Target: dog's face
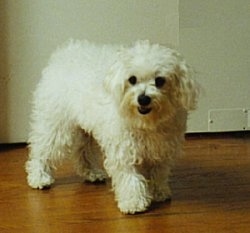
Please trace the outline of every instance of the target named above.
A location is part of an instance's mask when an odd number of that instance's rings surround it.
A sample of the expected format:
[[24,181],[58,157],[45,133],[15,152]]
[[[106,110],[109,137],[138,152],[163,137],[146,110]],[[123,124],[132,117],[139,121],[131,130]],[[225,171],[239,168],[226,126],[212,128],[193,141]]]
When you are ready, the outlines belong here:
[[189,74],[189,70],[185,62],[176,51],[157,45],[152,45],[145,41],[141,41],[136,43],[134,47],[128,49],[124,49],[120,52],[118,61],[113,65],[109,74],[105,81],[106,88],[113,96],[123,117],[130,121],[132,125],[141,128],[153,127],[164,121],[166,121],[170,118],[175,116],[176,112],[181,109],[188,111],[195,108],[198,89],[197,85],[191,78]]

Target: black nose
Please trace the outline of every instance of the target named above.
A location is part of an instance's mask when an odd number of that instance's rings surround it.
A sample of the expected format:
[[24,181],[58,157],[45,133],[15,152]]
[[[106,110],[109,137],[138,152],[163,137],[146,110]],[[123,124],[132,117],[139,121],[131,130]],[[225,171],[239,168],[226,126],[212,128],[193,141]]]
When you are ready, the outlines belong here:
[[151,100],[152,99],[148,96],[144,94],[142,94],[138,96],[138,103],[142,106],[146,106],[150,104]]

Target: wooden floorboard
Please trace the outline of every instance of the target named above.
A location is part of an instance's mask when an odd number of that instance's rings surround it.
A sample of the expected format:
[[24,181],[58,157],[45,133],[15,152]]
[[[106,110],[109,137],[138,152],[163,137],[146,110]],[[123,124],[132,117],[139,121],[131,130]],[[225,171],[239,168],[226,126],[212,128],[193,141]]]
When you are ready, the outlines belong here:
[[24,163],[27,157],[27,150],[25,145],[0,145],[0,233],[13,233],[17,232],[28,233],[66,232],[113,233],[155,232],[192,233],[250,232],[250,134],[220,134],[218,135],[188,135],[185,145],[186,155],[178,160],[172,176],[171,186],[174,195],[171,202],[153,204],[148,212],[135,215],[123,215],[117,209],[113,194],[110,190],[110,184],[94,184],[82,183],[81,179],[76,176],[70,164],[66,163],[57,170],[56,177],[56,183],[51,189],[41,191],[33,190],[27,186],[24,169]]

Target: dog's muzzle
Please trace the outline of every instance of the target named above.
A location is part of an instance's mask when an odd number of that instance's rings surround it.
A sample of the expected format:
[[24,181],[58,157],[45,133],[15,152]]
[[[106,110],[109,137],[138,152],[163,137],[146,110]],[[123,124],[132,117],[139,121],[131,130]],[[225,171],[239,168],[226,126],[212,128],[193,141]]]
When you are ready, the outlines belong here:
[[151,98],[148,96],[144,94],[140,94],[142,95],[139,95],[137,100],[140,106],[138,108],[139,113],[144,115],[150,113],[150,111],[153,109],[149,107],[149,105],[151,102]]

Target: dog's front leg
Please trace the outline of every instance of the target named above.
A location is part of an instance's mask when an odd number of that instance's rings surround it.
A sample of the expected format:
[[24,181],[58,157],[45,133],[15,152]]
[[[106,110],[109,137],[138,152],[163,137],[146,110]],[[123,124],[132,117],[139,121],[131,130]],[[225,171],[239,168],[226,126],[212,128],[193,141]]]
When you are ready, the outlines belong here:
[[151,170],[150,173],[150,189],[153,196],[153,200],[157,202],[159,202],[172,199],[171,198],[171,190],[169,186],[169,178],[171,171],[171,166],[168,161],[162,161],[162,163],[154,166]]
[[118,207],[120,211],[126,214],[133,214],[137,212],[144,212],[148,207],[151,203],[152,198],[149,192],[148,181],[140,174],[138,174],[134,166],[125,166],[127,167],[121,166],[123,167],[118,167],[114,170],[112,169],[111,177],[113,189],[115,193],[116,199],[118,203]]

